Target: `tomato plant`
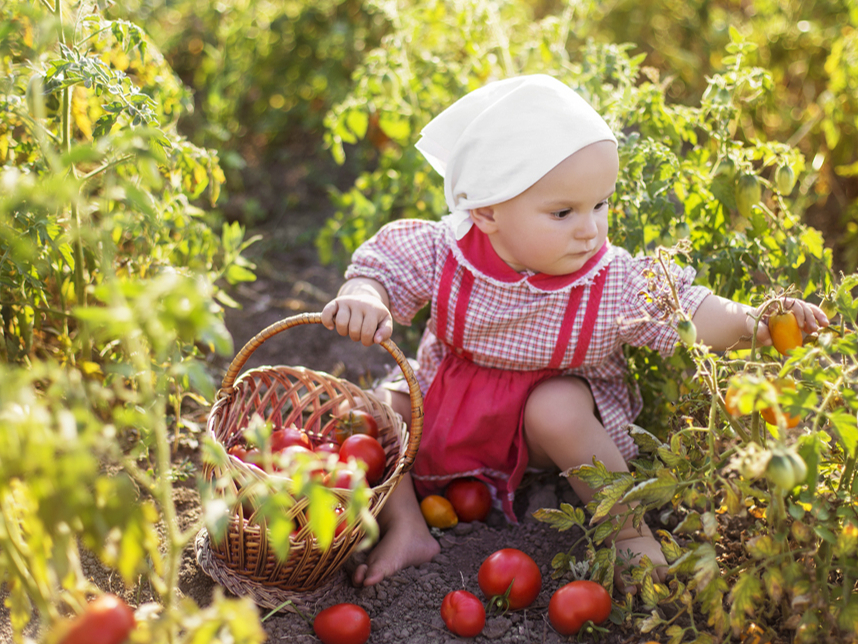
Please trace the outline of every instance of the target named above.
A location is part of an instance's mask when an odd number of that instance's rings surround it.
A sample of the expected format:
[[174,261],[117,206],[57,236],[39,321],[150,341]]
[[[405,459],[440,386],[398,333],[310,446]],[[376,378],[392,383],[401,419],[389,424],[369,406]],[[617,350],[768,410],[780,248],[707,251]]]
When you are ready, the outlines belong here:
[[463,522],[484,521],[491,510],[491,495],[487,485],[478,479],[455,479],[445,489],[445,495],[452,505],[459,520]]
[[421,500],[420,504],[420,508],[424,518],[429,526],[441,529],[445,529],[453,527],[458,524],[458,517],[450,501],[438,495],[428,495]]
[[366,434],[355,434],[345,439],[340,448],[339,457],[340,462],[346,463],[351,456],[366,466],[366,478],[369,485],[374,485],[383,479],[386,457],[383,448],[377,440]]
[[349,436],[360,434],[365,434],[377,439],[379,436],[379,432],[377,422],[373,416],[368,411],[360,409],[354,409],[341,416],[337,417],[334,430],[334,435],[338,443],[342,444]]
[[771,315],[767,323],[772,340],[772,344],[779,353],[786,356],[795,348],[803,345],[803,337],[802,332],[798,325],[795,315],[790,311],[784,310],[784,311]]
[[485,610],[481,601],[473,594],[464,590],[457,590],[449,593],[443,599],[440,611],[442,619],[449,630],[460,637],[474,637],[482,632],[485,622]]
[[580,580],[568,583],[557,590],[552,596],[549,603],[549,619],[553,627],[562,635],[575,635],[587,621],[600,624],[609,618],[612,607],[611,597],[607,591],[601,584],[587,580]]
[[323,610],[317,614],[313,621],[313,628],[315,633],[324,644],[364,644],[369,638],[371,630],[370,618],[364,609],[352,603],[340,603]]
[[515,610],[527,607],[537,598],[542,586],[542,579],[540,569],[531,557],[520,550],[512,548],[506,548],[497,551],[485,559],[478,572],[478,584],[489,601],[498,608]]
[[70,623],[69,629],[61,639],[61,644],[119,644],[125,642],[136,625],[134,611],[120,598],[112,594],[103,594],[88,604],[84,612]]

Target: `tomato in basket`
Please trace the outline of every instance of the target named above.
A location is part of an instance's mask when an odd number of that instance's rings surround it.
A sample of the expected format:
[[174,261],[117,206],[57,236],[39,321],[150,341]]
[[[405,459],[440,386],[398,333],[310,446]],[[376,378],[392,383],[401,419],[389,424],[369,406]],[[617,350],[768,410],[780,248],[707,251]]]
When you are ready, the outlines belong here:
[[359,409],[354,409],[336,418],[334,433],[337,442],[342,444],[346,438],[359,434],[365,434],[377,439],[379,436],[378,424],[372,414],[365,410]]
[[298,445],[311,449],[311,443],[309,437],[305,431],[297,429],[294,425],[289,427],[274,430],[271,435],[270,442],[272,452],[278,452],[292,445]]
[[384,473],[386,457],[383,447],[375,438],[365,434],[355,434],[345,439],[341,446],[339,454],[339,462],[347,463],[350,456],[363,463],[366,467],[366,478],[369,485],[374,485],[382,480]]

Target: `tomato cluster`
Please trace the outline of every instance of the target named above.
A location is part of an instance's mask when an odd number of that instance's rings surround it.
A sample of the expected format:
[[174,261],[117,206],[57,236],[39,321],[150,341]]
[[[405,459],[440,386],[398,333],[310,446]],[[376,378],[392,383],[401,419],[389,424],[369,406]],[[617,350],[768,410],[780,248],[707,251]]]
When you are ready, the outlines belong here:
[[[326,480],[330,478],[322,464],[322,460],[335,453],[340,463],[347,463],[350,457],[363,464],[367,483],[374,486],[383,480],[386,466],[386,455],[380,442],[377,422],[371,414],[363,410],[352,410],[334,420],[333,441],[329,436],[314,437],[293,425],[277,428],[271,433],[268,446],[272,455],[272,472],[281,472],[298,458],[319,459],[318,466],[311,465],[311,471]],[[228,453],[242,461],[264,469],[262,453],[258,447],[239,442],[229,447]],[[343,487],[344,477],[340,476],[332,487]]]
[[461,522],[485,521],[491,509],[491,494],[486,484],[475,478],[460,478],[452,481],[446,488],[444,496],[436,495],[429,495],[421,501],[421,510],[426,521],[429,526],[443,529],[453,527]]
[[[542,580],[539,568],[530,556],[518,549],[504,548],[493,553],[483,561],[478,573],[478,583],[487,600],[490,609],[516,610],[526,608],[534,603],[542,587]],[[548,617],[553,627],[562,635],[575,635],[589,622],[596,626],[607,620],[612,612],[612,603],[610,595],[604,587],[594,581],[574,581],[563,586],[554,593],[549,604]],[[482,631],[486,617],[486,609],[476,596],[466,590],[457,590],[446,594],[441,606],[441,616],[449,630],[460,637],[474,637]]]

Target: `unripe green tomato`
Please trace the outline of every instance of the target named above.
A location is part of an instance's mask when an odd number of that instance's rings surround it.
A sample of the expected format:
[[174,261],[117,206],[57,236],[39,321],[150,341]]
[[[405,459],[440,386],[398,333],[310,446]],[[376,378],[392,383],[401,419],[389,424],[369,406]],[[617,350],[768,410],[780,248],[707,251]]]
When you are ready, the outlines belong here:
[[724,176],[731,179],[735,173],[735,163],[731,157],[725,157],[719,161],[715,171],[715,176]]
[[737,207],[739,214],[748,219],[752,214],[752,208],[761,201],[761,186],[756,176],[752,174],[742,174],[737,179],[735,189],[735,195]]
[[795,481],[794,485],[799,485],[803,483],[807,477],[807,467],[805,462],[799,454],[792,450],[787,450],[786,455],[792,465]]
[[697,331],[695,326],[691,320],[681,320],[677,325],[677,331],[682,342],[689,346],[693,345],[696,341],[697,337]]
[[682,239],[690,237],[690,229],[689,225],[685,222],[681,222],[675,225],[675,234],[678,239]]
[[790,528],[792,536],[800,543],[807,543],[811,541],[814,536],[813,530],[806,524],[800,521],[794,521]]
[[767,466],[766,475],[771,483],[783,490],[791,490],[796,484],[796,477],[793,465],[788,455],[782,452],[774,452]]
[[780,193],[785,196],[791,194],[796,182],[795,173],[790,165],[785,164],[778,167],[775,173],[775,185]]

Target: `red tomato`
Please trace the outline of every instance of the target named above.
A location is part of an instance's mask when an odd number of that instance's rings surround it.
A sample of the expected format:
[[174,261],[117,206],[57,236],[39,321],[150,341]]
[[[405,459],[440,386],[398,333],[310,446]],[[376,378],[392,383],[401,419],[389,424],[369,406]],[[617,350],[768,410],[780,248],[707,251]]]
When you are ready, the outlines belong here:
[[382,480],[384,473],[386,457],[384,450],[379,442],[370,436],[363,434],[355,434],[345,439],[341,446],[339,454],[339,461],[345,463],[350,456],[366,465],[366,479],[371,486]]
[[463,478],[452,481],[446,489],[445,496],[451,503],[458,517],[461,522],[484,521],[491,510],[491,495],[486,484],[478,479]]
[[354,435],[361,434],[365,434],[377,439],[379,434],[377,422],[373,416],[367,411],[360,409],[353,409],[343,415],[336,418],[336,423],[334,431],[334,435],[338,443],[342,444],[347,437]]
[[460,637],[474,637],[482,632],[485,622],[485,610],[480,600],[473,594],[464,590],[457,590],[447,594],[443,600],[440,611],[441,616],[449,630]]
[[[523,608],[533,603],[541,589],[542,581],[539,567],[529,555],[517,549],[507,548],[496,551],[482,563],[478,573],[478,585],[489,600],[512,610]],[[509,589],[509,593],[505,600],[502,599]]]
[[278,429],[272,432],[270,439],[271,451],[278,452],[292,445],[299,445],[311,449],[311,443],[308,435],[302,430],[292,426],[286,428]]
[[318,454],[326,455],[327,454],[338,454],[341,446],[337,443],[331,442],[326,442],[315,446],[314,451]]
[[315,633],[324,644],[365,644],[369,638],[371,629],[370,618],[364,609],[354,604],[348,603],[341,603],[330,607],[318,613],[313,621],[313,628]]
[[562,635],[576,635],[581,628],[588,620],[598,625],[608,619],[612,608],[611,596],[602,585],[592,581],[583,580],[569,583],[558,589],[553,595],[549,604],[549,619],[553,627]]
[[104,594],[92,601],[87,607],[84,613],[75,618],[71,623],[68,629],[60,644],[119,644],[126,641],[136,624],[133,610],[120,598],[111,594]]
[[228,454],[232,455],[244,462],[248,461],[247,460],[247,450],[244,445],[240,444],[236,444],[228,449]]
[[[355,473],[347,469],[337,469],[329,475],[326,481],[326,485],[330,488],[349,489],[352,487],[352,479]],[[362,472],[357,474],[362,476]]]

